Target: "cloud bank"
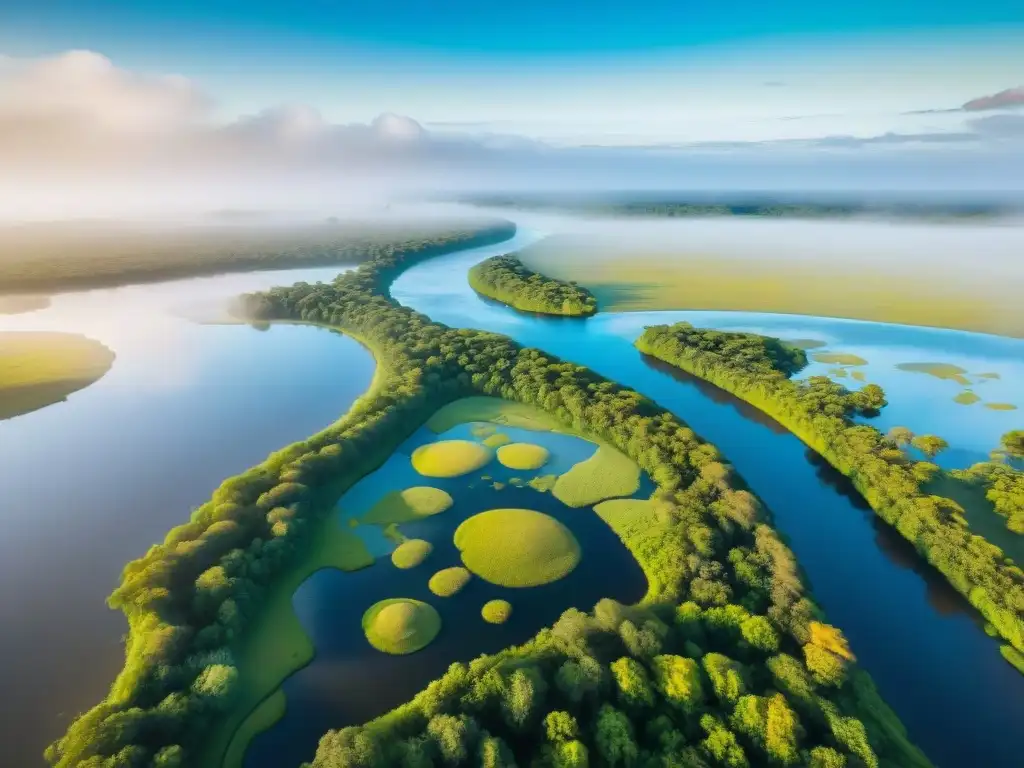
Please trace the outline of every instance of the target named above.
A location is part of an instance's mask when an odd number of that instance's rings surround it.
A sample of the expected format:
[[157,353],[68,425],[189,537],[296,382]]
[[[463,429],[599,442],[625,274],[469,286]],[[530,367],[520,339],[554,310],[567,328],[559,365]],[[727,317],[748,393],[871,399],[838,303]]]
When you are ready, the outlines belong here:
[[[299,104],[272,106],[256,114],[217,120],[214,101],[195,84],[179,76],[157,76],[126,71],[95,52],[71,51],[48,59],[0,59],[0,216],[17,216],[20,209],[55,217],[123,207],[185,205],[201,208],[278,204],[305,205],[387,197],[401,191],[507,188],[842,189],[1019,188],[1024,178],[1024,131],[1004,114],[966,121],[959,130],[741,142],[698,142],[636,146],[558,146],[465,123],[439,124],[427,129],[413,118],[385,112],[368,123],[340,124],[326,120],[314,107]],[[985,98],[1005,106],[1015,98],[1013,89]]]

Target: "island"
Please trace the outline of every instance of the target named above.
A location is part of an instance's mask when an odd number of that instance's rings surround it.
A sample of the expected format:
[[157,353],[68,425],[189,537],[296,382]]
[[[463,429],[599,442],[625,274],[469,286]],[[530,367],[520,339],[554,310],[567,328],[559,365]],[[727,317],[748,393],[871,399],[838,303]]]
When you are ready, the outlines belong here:
[[[402,270],[433,253],[432,249],[384,251],[331,283],[301,284],[247,296],[243,303],[253,320],[312,322],[343,330],[369,347],[379,367],[372,388],[338,422],[224,483],[161,543],[127,566],[109,604],[125,613],[129,625],[124,668],[104,701],[77,718],[45,755],[52,766],[139,765],[215,768],[240,759],[248,739],[284,714],[281,680],[312,658],[312,647],[282,655],[279,637],[294,624],[290,595],[310,573],[329,564],[350,571],[374,562],[334,517],[335,503],[347,489],[388,460],[408,436],[453,408],[486,410],[506,420],[583,435],[604,452],[568,481],[567,498],[608,503],[595,512],[636,561],[647,579],[647,594],[634,606],[603,599],[589,612],[573,609],[522,645],[455,664],[409,702],[371,721],[324,734],[312,759],[316,768],[431,764],[529,765],[646,764],[714,765],[929,766],[852,654],[841,632],[814,601],[791,552],[772,527],[770,514],[714,448],[660,405],[591,371],[493,333],[448,328],[394,302],[389,285]],[[506,510],[473,520],[457,537],[475,581],[506,582],[511,570],[478,554],[489,540],[477,532],[498,524],[547,559],[525,571],[531,582],[563,577],[578,563],[579,543],[558,524],[531,510]],[[454,628],[441,626],[434,607],[399,594],[350,622],[389,658],[438,641]],[[449,484],[482,470],[480,450],[454,445],[441,456],[420,453],[420,468]],[[511,609],[490,601],[466,631],[500,630]],[[633,464],[651,479],[651,496],[614,503],[608,495],[637,493]],[[425,505],[429,520],[455,514],[435,499]],[[445,562],[420,568],[425,582]],[[437,593],[450,594],[455,587],[434,581]],[[540,498],[545,490],[523,487],[517,491]],[[878,405],[864,395],[856,407]],[[421,491],[403,502],[419,506]],[[453,477],[452,461],[467,473]]]
[[513,255],[504,255],[488,259],[472,267],[469,272],[469,283],[477,293],[505,304],[521,311],[572,317],[587,317],[597,312],[597,300],[588,290],[573,283],[550,278],[529,269]]
[[89,386],[100,379],[110,370],[116,355],[101,343],[78,334],[47,332],[2,332],[0,336],[0,420],[14,418],[66,400],[70,395]]

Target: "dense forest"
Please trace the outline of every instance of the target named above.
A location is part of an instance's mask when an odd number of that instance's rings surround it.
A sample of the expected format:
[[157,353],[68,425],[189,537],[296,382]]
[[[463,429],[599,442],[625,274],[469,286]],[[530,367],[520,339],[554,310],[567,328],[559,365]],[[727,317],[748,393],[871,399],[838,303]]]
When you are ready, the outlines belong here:
[[[636,343],[639,350],[705,379],[756,406],[784,425],[847,477],[881,518],[894,527],[965,596],[1016,651],[1024,651],[1024,573],[997,547],[969,531],[961,508],[952,500],[927,493],[921,488],[940,471],[931,461],[913,461],[903,449],[898,435],[883,436],[876,428],[853,422],[853,415],[872,415],[885,405],[884,394],[877,385],[867,385],[854,393],[820,375],[800,382],[789,379],[789,372],[764,364],[751,366],[748,361],[764,344],[759,336],[698,329],[687,323],[648,327]],[[937,436],[920,435],[913,438],[913,445],[930,459],[946,446]]]
[[554,279],[532,271],[524,265],[513,255],[503,255],[488,259],[474,266],[469,272],[469,283],[474,290],[487,297],[504,303],[518,310],[564,316],[589,316],[597,311],[597,299],[586,289],[574,283]]
[[959,479],[984,488],[986,497],[992,504],[996,512],[1007,518],[1007,527],[1015,533],[1024,534],[1024,430],[1012,430],[1003,436],[999,448],[993,452],[991,461],[978,463],[965,470],[956,471],[952,474]]
[[642,565],[652,589],[642,605],[630,609],[605,600],[590,614],[570,610],[553,626],[522,647],[454,666],[410,703],[369,724],[324,735],[313,766],[547,765],[742,766],[752,765],[927,766],[846,645],[807,593],[792,554],[771,527],[769,516],[713,448],[658,405],[585,369],[491,333],[448,328],[391,301],[387,289],[400,270],[430,252],[388,252],[327,284],[300,284],[246,297],[245,303],[254,318],[300,320],[339,327],[370,345],[381,367],[374,386],[338,424],[269,457],[262,465],[225,482],[188,522],[128,567],[111,601],[131,622],[126,665],[106,700],[78,719],[46,755],[53,765],[99,768],[188,766],[232,701],[238,678],[233,652],[271,584],[308,547],[311,534],[345,488],[374,468],[438,407],[460,397],[483,394],[535,405],[572,427],[609,441],[638,461],[658,485],[653,501],[605,518]]
[[47,225],[43,228],[32,225],[0,228],[0,284],[5,292],[14,294],[96,288],[233,272],[349,264],[354,264],[394,251],[447,250],[493,244],[510,238],[516,229],[510,222],[496,222],[486,226],[436,223],[400,226],[383,221],[349,222],[328,221],[303,225],[245,225],[167,229],[122,225]]
[[559,212],[594,215],[659,217],[666,218],[705,217],[807,218],[846,218],[869,215],[886,217],[920,219],[967,219],[990,218],[1019,213],[1019,209],[1009,204],[990,202],[968,203],[850,200],[827,202],[759,196],[725,198],[700,194],[688,196],[672,196],[641,194],[629,197],[562,195],[479,194],[461,198],[460,202],[485,207]]

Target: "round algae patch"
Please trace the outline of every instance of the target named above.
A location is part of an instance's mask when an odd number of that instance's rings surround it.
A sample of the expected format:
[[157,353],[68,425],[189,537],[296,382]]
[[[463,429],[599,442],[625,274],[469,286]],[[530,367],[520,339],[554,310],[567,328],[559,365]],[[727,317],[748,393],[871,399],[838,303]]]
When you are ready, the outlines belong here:
[[419,447],[412,454],[412,464],[416,471],[425,476],[444,478],[457,477],[479,469],[491,460],[492,454],[488,448],[468,440],[449,440],[432,443]]
[[437,572],[429,579],[428,588],[436,595],[442,597],[449,597],[455,595],[467,584],[471,577],[470,571],[462,567],[450,567]]
[[461,552],[463,562],[472,573],[493,584],[508,587],[533,587],[552,582],[565,577],[575,568],[582,556],[579,544],[569,529],[552,517],[539,512],[523,509],[495,509],[478,514],[463,522],[455,532],[454,543]]
[[418,486],[399,491],[392,491],[388,493],[377,502],[372,509],[363,516],[362,522],[377,524],[404,523],[443,512],[452,506],[454,499],[444,490],[423,486]]
[[441,627],[441,618],[435,609],[427,603],[407,598],[394,598],[377,602],[365,612],[362,619],[362,625],[366,638],[375,649],[387,653],[399,655],[412,653],[421,649],[427,645],[436,637]]
[[512,614],[512,606],[508,601],[497,599],[486,602],[482,609],[481,614],[484,620],[492,624],[504,624]]
[[498,448],[497,455],[499,462],[506,467],[517,470],[533,470],[540,469],[548,460],[550,455],[547,449],[538,445],[526,443],[514,443]]
[[402,569],[407,569],[412,568],[422,563],[433,550],[433,545],[424,540],[418,539],[412,539],[403,542],[396,548],[392,554],[392,561],[395,566]]

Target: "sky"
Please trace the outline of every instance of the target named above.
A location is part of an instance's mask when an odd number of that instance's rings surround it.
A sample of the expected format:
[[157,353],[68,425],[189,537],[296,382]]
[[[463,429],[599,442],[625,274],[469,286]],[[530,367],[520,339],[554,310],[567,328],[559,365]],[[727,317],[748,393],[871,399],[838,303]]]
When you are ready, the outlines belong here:
[[[727,183],[763,186],[785,170],[793,184],[841,185],[851,171],[864,185],[1024,187],[1016,172],[1024,168],[1024,6],[1009,0],[934,3],[921,0],[870,0],[857,4],[736,0],[730,3],[522,1],[512,5],[455,0],[240,2],[233,0],[4,0],[0,5],[0,159],[35,168],[40,195],[61,178],[103,168],[153,170],[159,158],[185,169],[214,163],[227,174],[229,155],[248,171],[292,172],[295,181],[316,166],[321,182],[327,166],[379,181],[415,175],[423,182],[451,168],[495,182],[517,168],[524,184],[527,169],[597,179],[632,176],[637,184],[673,164],[700,186],[718,175]],[[41,169],[38,157],[62,158]]]

